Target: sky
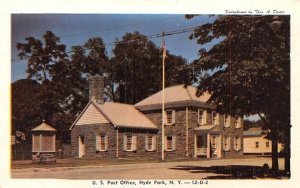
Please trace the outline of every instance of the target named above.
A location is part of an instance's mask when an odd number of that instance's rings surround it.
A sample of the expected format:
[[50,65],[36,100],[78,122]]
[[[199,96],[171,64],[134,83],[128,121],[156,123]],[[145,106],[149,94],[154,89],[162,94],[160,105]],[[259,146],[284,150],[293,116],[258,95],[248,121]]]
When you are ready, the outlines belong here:
[[[12,34],[11,46],[12,58],[12,74],[11,81],[13,82],[26,77],[26,61],[20,61],[18,57],[18,51],[16,47],[16,43],[26,43],[25,38],[31,36],[41,40],[46,31],[51,31],[60,38],[60,42],[66,45],[68,49],[75,45],[83,45],[89,38],[96,37],[101,37],[105,43],[112,43],[116,38],[121,39],[126,32],[131,32],[138,31],[146,36],[159,33],[184,29],[202,25],[202,24],[213,21],[213,18],[206,15],[194,17],[193,19],[185,19],[184,15],[180,14],[12,14],[11,20]],[[187,59],[190,62],[197,58],[199,50],[201,46],[197,44],[196,40],[190,40],[189,36],[191,32],[183,33],[166,37],[166,45],[169,52],[176,55],[180,55]],[[157,46],[161,46],[162,38],[151,39]],[[111,56],[113,46],[107,46],[106,49],[109,56]],[[214,44],[212,43],[202,47],[209,48]]]

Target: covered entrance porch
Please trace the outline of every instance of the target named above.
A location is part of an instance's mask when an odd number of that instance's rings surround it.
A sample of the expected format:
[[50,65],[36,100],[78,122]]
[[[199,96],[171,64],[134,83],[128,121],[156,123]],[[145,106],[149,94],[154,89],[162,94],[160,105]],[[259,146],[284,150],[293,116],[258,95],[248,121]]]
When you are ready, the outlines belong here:
[[221,140],[222,140],[221,136],[220,131],[216,130],[214,130],[215,126],[200,126],[194,130],[194,158],[202,157],[207,158],[221,158],[222,156],[222,145]]

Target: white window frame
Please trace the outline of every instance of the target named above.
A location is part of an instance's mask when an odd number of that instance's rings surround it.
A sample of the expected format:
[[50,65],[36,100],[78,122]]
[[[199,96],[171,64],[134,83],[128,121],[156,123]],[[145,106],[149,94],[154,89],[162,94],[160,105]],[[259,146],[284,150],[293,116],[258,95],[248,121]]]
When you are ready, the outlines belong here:
[[[107,151],[108,149],[108,139],[107,135],[103,135],[99,134],[100,135],[96,135],[96,151]],[[104,148],[102,147],[103,145],[102,145],[104,142]]]
[[223,150],[226,151],[230,151],[231,141],[231,137],[227,136],[228,137],[224,137],[223,144]]
[[[176,111],[174,110],[165,110],[164,114],[165,112],[164,122],[165,120],[164,124],[167,125],[175,125],[176,121]],[[168,115],[171,115],[171,122],[169,121],[168,120]]]
[[240,137],[234,137],[234,150],[236,151],[240,151],[241,149],[242,142],[242,138]]
[[212,125],[219,125],[220,123],[219,118],[220,120],[219,115],[219,113],[215,112],[217,111],[212,111],[212,118],[211,116],[212,120]]
[[[198,108],[198,124],[200,125],[204,125],[204,109]],[[201,120],[200,118],[201,116]]]
[[242,126],[241,127],[242,122],[242,118],[241,117],[236,115],[235,118],[235,128],[241,128]]
[[[136,151],[137,149],[137,136],[135,135],[128,135],[124,134],[123,137],[123,147],[124,151]],[[128,144],[129,140],[131,144],[130,143],[130,148],[128,148]]]
[[224,127],[229,128],[231,123],[231,120],[230,122],[231,118],[229,114],[224,114]]
[[[154,135],[147,135],[145,138],[145,150],[148,151],[155,151],[156,149],[156,136]],[[149,141],[151,141],[151,144],[149,144]]]
[[[176,147],[176,136],[174,135],[171,136],[170,134],[169,136],[165,136],[164,141],[165,145],[164,143],[165,147],[164,150],[167,151],[175,151]],[[170,144],[167,139],[169,138],[167,137],[171,138],[171,147],[168,147],[168,144]]]

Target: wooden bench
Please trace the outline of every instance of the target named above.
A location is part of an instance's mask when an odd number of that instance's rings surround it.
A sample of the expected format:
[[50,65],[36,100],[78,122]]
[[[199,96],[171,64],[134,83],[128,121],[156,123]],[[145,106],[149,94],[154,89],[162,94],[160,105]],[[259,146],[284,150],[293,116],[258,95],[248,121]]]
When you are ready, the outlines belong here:
[[40,154],[40,162],[44,163],[47,162],[56,162],[56,156],[53,152],[53,154]]

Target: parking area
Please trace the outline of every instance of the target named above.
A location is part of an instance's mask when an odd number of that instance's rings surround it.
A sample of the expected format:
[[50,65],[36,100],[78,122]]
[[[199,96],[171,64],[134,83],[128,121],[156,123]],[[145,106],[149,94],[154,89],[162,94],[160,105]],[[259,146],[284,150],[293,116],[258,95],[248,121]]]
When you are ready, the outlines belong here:
[[[142,161],[138,163],[123,163],[115,164],[111,162],[106,164],[96,163],[92,165],[70,166],[63,165],[59,166],[48,164],[45,166],[28,166],[24,168],[19,164],[18,168],[12,168],[11,173],[11,178],[36,178],[49,179],[47,178],[56,179],[248,179],[263,178],[261,174],[262,172],[268,170],[262,165],[267,164],[271,168],[271,157],[248,157],[250,158],[232,159],[198,160],[188,161],[166,162],[148,162]],[[284,160],[279,158],[279,168],[283,170]]]

